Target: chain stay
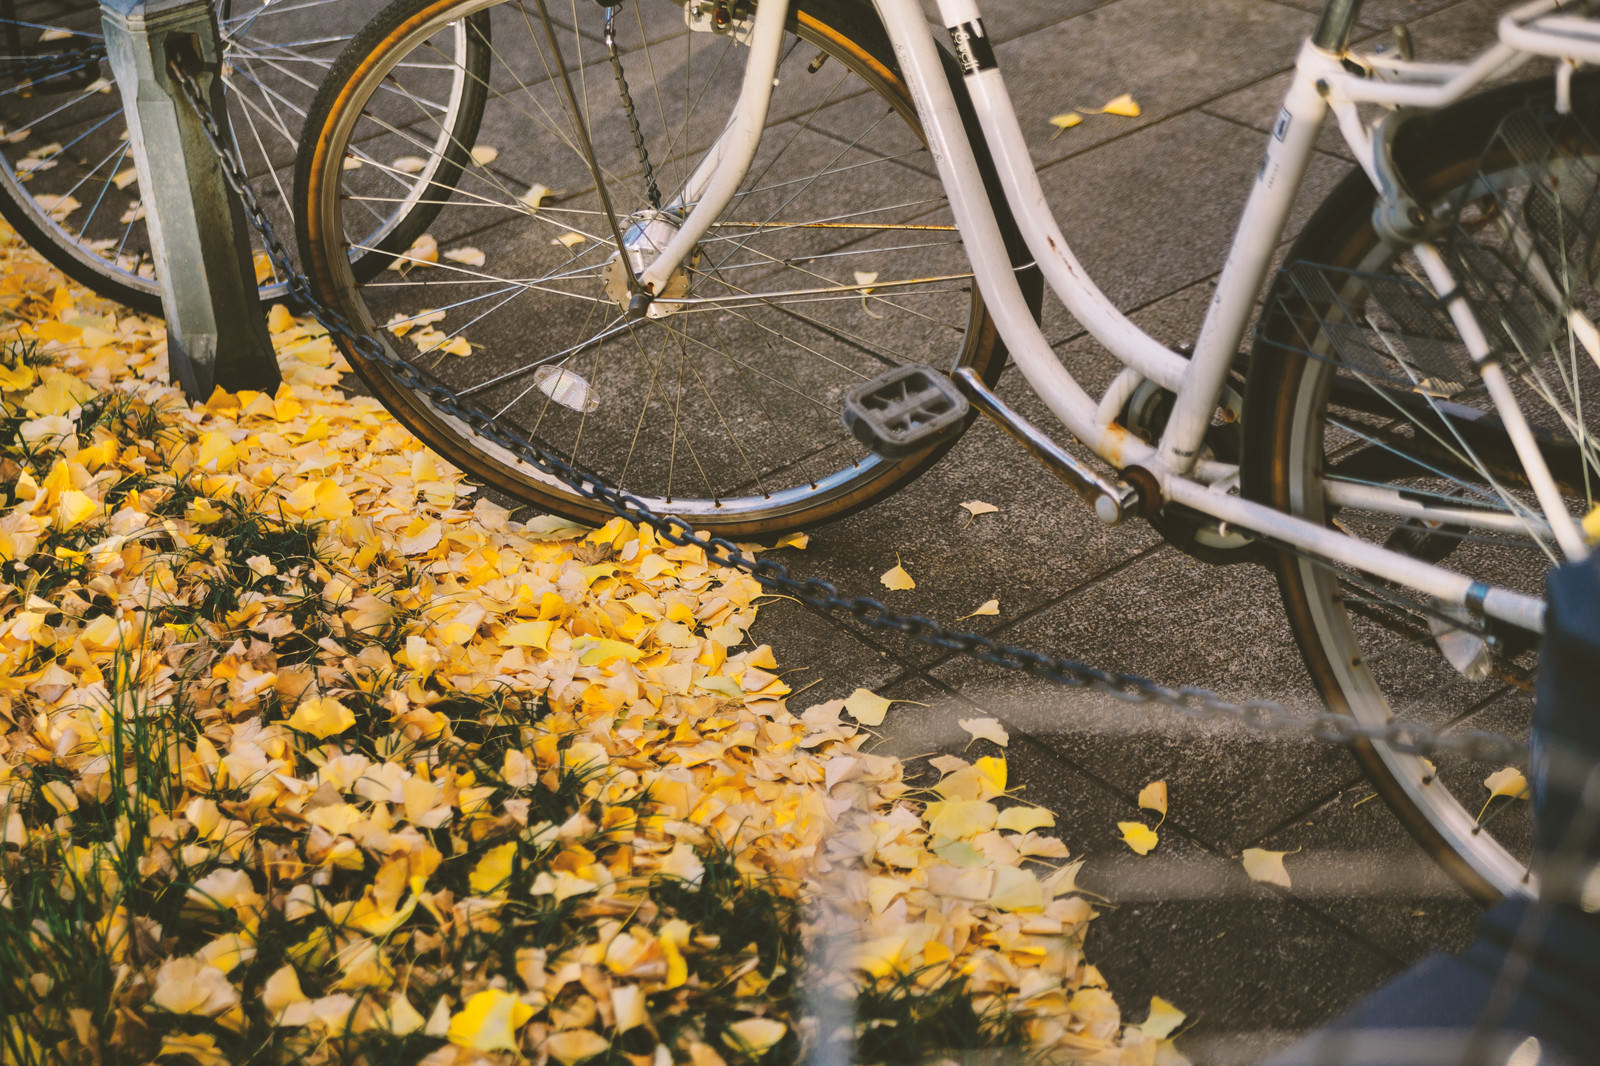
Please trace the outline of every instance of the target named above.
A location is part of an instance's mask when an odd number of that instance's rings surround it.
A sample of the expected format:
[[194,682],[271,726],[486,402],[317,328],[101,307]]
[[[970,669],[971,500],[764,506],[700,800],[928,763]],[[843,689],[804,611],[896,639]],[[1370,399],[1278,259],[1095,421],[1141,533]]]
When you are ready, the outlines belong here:
[[963,654],[989,664],[1070,687],[1097,691],[1123,703],[1160,704],[1196,721],[1231,721],[1252,731],[1283,736],[1304,736],[1349,747],[1377,743],[1402,753],[1426,757],[1450,754],[1490,763],[1526,763],[1526,747],[1503,735],[1480,731],[1442,733],[1420,724],[1396,720],[1368,726],[1349,716],[1329,711],[1301,713],[1269,700],[1230,701],[1207,689],[1192,686],[1173,688],[1138,675],[1104,670],[1070,659],[998,642],[983,634],[946,628],[932,618],[893,611],[882,602],[866,597],[846,597],[831,583],[815,578],[797,579],[780,563],[752,557],[726,538],[701,534],[678,516],[656,514],[641,500],[566,462],[531,440],[511,434],[495,420],[440,383],[425,380],[416,367],[390,354],[380,340],[351,326],[344,316],[317,300],[305,275],[300,274],[255,196],[242,167],[208,107],[194,77],[175,63],[171,71],[218,155],[226,181],[241,198],[248,218],[263,240],[268,255],[288,282],[288,291],[332,334],[345,340],[365,358],[388,369],[405,388],[424,395],[436,408],[468,424],[479,434],[628,521],[649,526],[673,545],[699,547],[712,562],[751,574],[767,591],[789,595],[809,607],[833,614],[848,614],[868,628],[894,631],[919,642]]

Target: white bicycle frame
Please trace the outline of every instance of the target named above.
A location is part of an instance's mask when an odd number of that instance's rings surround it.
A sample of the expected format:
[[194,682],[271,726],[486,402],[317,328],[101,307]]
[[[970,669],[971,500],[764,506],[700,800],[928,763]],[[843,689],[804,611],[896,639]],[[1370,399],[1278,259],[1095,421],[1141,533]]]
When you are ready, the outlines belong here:
[[[1499,29],[1502,40],[1466,64],[1429,64],[1389,57],[1349,57],[1306,41],[1190,358],[1179,354],[1140,329],[1105,297],[1073,254],[1048,205],[974,0],[938,0],[940,17],[955,44],[969,95],[1013,218],[1049,287],[1076,319],[1126,367],[1097,402],[1052,352],[1022,292],[920,0],[873,0],[916,106],[984,302],[1019,371],[1068,431],[1119,472],[1135,468],[1160,497],[1295,550],[1406,586],[1447,605],[1542,632],[1543,602],[1535,596],[1499,588],[1238,496],[1238,466],[1197,458],[1286,221],[1325,119],[1330,113],[1378,189],[1386,187],[1373,130],[1356,112],[1359,104],[1430,109],[1444,107],[1536,54],[1600,62],[1600,23],[1559,14],[1559,0],[1534,0],[1506,14]],[[754,18],[752,57],[731,123],[679,202],[694,205],[673,245],[640,275],[647,284],[669,276],[689,244],[727,206],[759,138],[776,61],[775,40],[787,13],[787,0],[760,0]],[[1580,527],[1568,512],[1507,382],[1465,300],[1451,301],[1451,317],[1475,362],[1546,517],[1534,530],[1573,560],[1588,552]],[[1175,393],[1177,402],[1160,440],[1153,445],[1129,433],[1115,421],[1125,401],[1144,380]],[[1430,518],[1427,506],[1380,487],[1339,483],[1329,501],[1407,517]],[[1437,292],[1456,289],[1447,265],[1430,244],[1414,249]],[[1509,519],[1501,511],[1449,510],[1450,522],[1502,530]],[[1574,331],[1600,362],[1600,331],[1575,311]],[[1119,521],[1123,502],[1106,499],[1101,518]]]

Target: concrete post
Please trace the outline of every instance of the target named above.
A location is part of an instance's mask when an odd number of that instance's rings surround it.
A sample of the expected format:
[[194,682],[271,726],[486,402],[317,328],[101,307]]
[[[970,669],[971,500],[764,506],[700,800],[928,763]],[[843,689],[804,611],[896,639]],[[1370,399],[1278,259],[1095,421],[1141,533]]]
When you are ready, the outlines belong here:
[[216,387],[273,391],[281,379],[265,324],[252,265],[249,235],[241,203],[225,182],[221,168],[200,123],[167,72],[171,59],[178,55],[206,92],[213,115],[225,115],[220,73],[221,45],[211,0],[101,0],[102,20],[110,65],[123,100],[168,331],[169,366],[188,397],[203,401]]

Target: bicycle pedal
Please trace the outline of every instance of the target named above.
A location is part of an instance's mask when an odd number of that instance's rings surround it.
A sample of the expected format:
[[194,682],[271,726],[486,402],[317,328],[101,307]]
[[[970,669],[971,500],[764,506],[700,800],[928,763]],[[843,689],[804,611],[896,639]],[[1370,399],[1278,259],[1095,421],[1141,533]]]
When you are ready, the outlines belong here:
[[968,414],[969,403],[949,377],[926,365],[907,364],[895,367],[876,378],[850,390],[844,397],[842,413],[843,422],[853,435],[876,454],[895,460],[923,450],[947,436],[959,433]]

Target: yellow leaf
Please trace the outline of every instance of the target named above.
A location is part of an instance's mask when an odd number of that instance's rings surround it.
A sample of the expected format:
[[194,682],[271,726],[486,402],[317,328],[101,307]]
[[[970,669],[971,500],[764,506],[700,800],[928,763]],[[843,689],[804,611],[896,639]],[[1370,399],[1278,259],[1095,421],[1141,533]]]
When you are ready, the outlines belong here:
[[958,719],[959,727],[968,732],[975,739],[986,739],[1003,748],[1008,745],[1009,735],[998,719],[991,717]]
[[1124,93],[1107,102],[1101,109],[1101,113],[1125,117],[1139,117],[1141,113],[1141,107],[1130,94]]
[[551,243],[561,245],[570,249],[580,244],[584,243],[587,239],[584,235],[579,233],[569,231],[563,233],[552,239]]
[[1582,529],[1590,544],[1600,544],[1600,504],[1598,504],[1583,518]]
[[786,548],[805,549],[809,543],[809,535],[801,532],[794,532],[781,537],[774,545],[774,549]]
[[275,1017],[281,1015],[290,1005],[306,1002],[307,997],[303,993],[296,973],[292,966],[286,964],[273,973],[268,979],[261,994],[262,1005]]
[[436,240],[431,234],[425,233],[417,237],[408,250],[397,257],[388,265],[387,269],[402,272],[418,266],[428,266],[438,262],[439,254]]
[[450,1043],[480,1051],[515,1050],[517,1046],[515,1032],[532,1018],[534,1009],[507,992],[493,988],[474,993],[462,1010],[451,1016],[446,1034]]
[[970,500],[959,504],[963,509],[967,510],[972,517],[999,512],[999,507],[980,500]]
[[499,888],[507,882],[511,875],[513,860],[516,854],[517,846],[515,841],[509,841],[489,850],[478,862],[469,874],[469,883],[474,892],[485,895]]
[[353,712],[338,700],[330,697],[314,697],[302,701],[286,724],[294,730],[324,739],[342,732],[355,724]]
[[37,416],[66,415],[96,394],[94,389],[75,375],[51,368],[44,368],[39,371],[42,383],[22,399],[23,407]]
[[605,1053],[612,1046],[609,1041],[593,1030],[581,1029],[560,1031],[550,1034],[544,1045],[550,1056],[565,1066],[570,1066]]
[[1163,822],[1168,810],[1168,798],[1166,782],[1162,780],[1157,780],[1146,785],[1138,795],[1138,805],[1142,808],[1154,810],[1162,816]]
[[1169,1002],[1158,996],[1151,997],[1149,1013],[1147,1019],[1136,1028],[1158,1041],[1167,1039],[1186,1018],[1186,1014]]
[[667,989],[675,988],[684,984],[687,979],[687,964],[681,953],[681,948],[686,944],[691,933],[691,927],[681,919],[671,919],[663,924],[657,936],[657,940],[668,963],[668,970],[664,984]]
[[500,639],[502,644],[513,646],[533,647],[542,650],[548,650],[548,642],[556,626],[555,621],[533,621],[507,625]]
[[995,868],[994,886],[988,901],[992,906],[1009,911],[1042,910],[1046,901],[1042,884],[1032,873],[1015,867],[1002,865]]
[[1278,885],[1286,889],[1291,887],[1291,880],[1283,862],[1284,856],[1294,853],[1287,851],[1274,851],[1258,848],[1246,848],[1242,854],[1242,863],[1248,875],[1255,881]]
[[116,188],[120,190],[125,190],[137,181],[138,177],[137,168],[130,166],[120,171],[113,176],[112,181]]
[[787,1025],[779,1020],[760,1017],[751,1017],[729,1024],[723,1038],[724,1042],[730,1047],[752,1057],[760,1056],[782,1039],[787,1032]]
[[1495,797],[1505,797],[1513,799],[1526,799],[1529,794],[1528,782],[1522,772],[1514,767],[1505,767],[1490,774],[1484,781],[1484,785],[1491,793],[1477,817],[1481,820],[1489,805]]
[[517,198],[517,202],[528,208],[530,212],[537,211],[546,197],[550,194],[551,190],[546,186],[540,183],[534,183],[523,195]]
[[979,800],[948,800],[928,804],[929,831],[936,836],[955,840],[968,839],[996,826],[999,815],[997,808],[991,803]]
[[985,794],[998,794],[1005,791],[1007,780],[1007,765],[1003,757],[984,756],[975,761],[973,768],[985,785]]
[[882,697],[864,688],[857,688],[844,702],[843,709],[863,725],[875,727],[882,724],[888,709],[894,701]]
[[272,279],[274,272],[274,265],[270,256],[263,252],[256,252],[252,259],[254,278],[258,285]]
[[1064,131],[1082,123],[1083,119],[1082,115],[1074,111],[1054,115],[1049,121],[1056,128],[1056,132],[1052,135],[1052,140],[1061,135]]
[[978,616],[995,616],[999,614],[999,605],[997,599],[989,599],[974,610],[966,615],[962,616],[962,619]]
[[33,369],[25,365],[9,366],[0,365],[0,389],[9,392],[15,392],[32,386],[36,379]]
[[859,944],[854,952],[853,967],[864,971],[874,978],[884,977],[894,972],[906,943],[906,937],[902,935],[888,935],[867,940]]
[[472,267],[483,267],[486,262],[486,256],[481,250],[471,247],[463,247],[444,252],[443,257],[448,260]]
[[239,1003],[239,994],[222,970],[192,957],[184,956],[163,963],[156,975],[150,1002],[156,1006],[176,1014],[192,1014],[214,1016]]
[[897,565],[881,575],[880,580],[883,585],[891,590],[899,591],[912,589],[916,587],[916,583],[901,564],[897,554]]
[[1056,824],[1053,813],[1042,808],[1027,806],[1009,807],[1001,813],[996,823],[996,828],[1021,833],[1027,833],[1038,828],[1052,827]]
[[65,530],[74,528],[95,514],[100,510],[100,505],[85,494],[76,490],[68,489],[61,494],[57,507],[58,529]]
[[493,162],[498,158],[499,150],[491,146],[479,145],[473,147],[470,154],[473,163],[480,166],[485,166]]
[[427,165],[427,160],[418,156],[404,156],[394,159],[391,166],[400,173],[411,174],[420,173]]
[[1155,832],[1141,822],[1129,821],[1118,821],[1118,826],[1124,841],[1137,855],[1147,855],[1158,843],[1159,838]]
[[643,650],[631,644],[612,639],[580,638],[573,643],[573,650],[580,653],[580,661],[582,665],[589,666],[598,665],[603,666],[621,658],[631,663],[639,660],[644,654]]

